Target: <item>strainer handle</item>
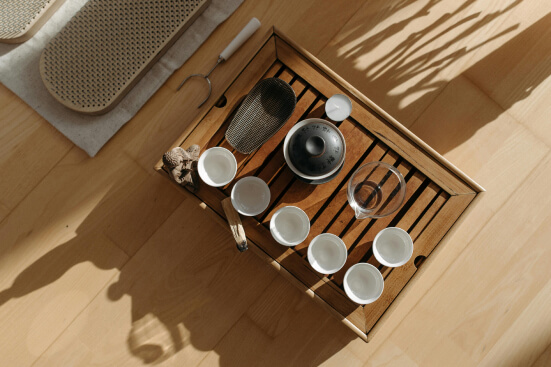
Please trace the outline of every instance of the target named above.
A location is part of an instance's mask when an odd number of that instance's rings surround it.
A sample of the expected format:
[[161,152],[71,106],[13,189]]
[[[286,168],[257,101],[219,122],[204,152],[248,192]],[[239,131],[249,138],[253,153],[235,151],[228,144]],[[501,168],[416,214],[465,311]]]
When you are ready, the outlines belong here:
[[224,60],[228,60],[234,52],[254,34],[261,24],[257,18],[253,17],[249,22],[221,53],[219,57]]

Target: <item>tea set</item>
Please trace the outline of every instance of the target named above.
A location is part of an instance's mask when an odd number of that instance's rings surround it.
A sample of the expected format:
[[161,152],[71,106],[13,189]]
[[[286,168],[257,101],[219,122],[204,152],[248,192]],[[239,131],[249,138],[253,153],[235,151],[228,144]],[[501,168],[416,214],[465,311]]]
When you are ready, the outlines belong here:
[[[288,131],[283,144],[283,153],[286,164],[298,179],[309,184],[318,185],[326,183],[338,176],[345,162],[346,144],[344,136],[334,123],[320,118],[310,118],[298,122]],[[383,162],[371,162],[358,167],[348,181],[347,197],[357,219],[384,217],[397,211],[405,200],[406,182],[401,173],[394,167]],[[313,270],[326,275],[334,274],[344,267],[348,254],[347,246],[342,239],[332,233],[320,233],[310,241],[307,251],[307,259]],[[282,246],[294,247],[305,241],[309,234],[311,220],[303,209],[295,206],[283,206],[270,217],[269,229],[274,240]],[[343,279],[343,286],[346,294],[355,303],[368,304],[376,301],[382,294],[384,287],[384,279],[378,268],[368,263],[358,263],[348,269]],[[388,227],[379,232],[373,240],[372,253],[380,264],[389,267],[397,267],[406,264],[413,254],[413,241],[405,230],[395,227]],[[202,152],[198,162],[198,173],[203,183],[215,187],[223,187],[231,183],[236,176],[238,165],[234,155],[230,150],[220,147],[214,147]],[[242,216],[256,216],[266,211],[270,203],[270,189],[267,183],[255,176],[246,176],[237,181],[231,191],[231,205]],[[326,116],[333,121],[342,121],[350,115],[352,108],[351,100],[346,95],[338,94],[328,99],[325,104]],[[246,140],[246,131],[250,130],[251,116],[244,116],[250,111],[245,111],[237,122],[233,120],[227,130],[240,131],[237,146],[241,138]],[[274,102],[269,100],[277,97],[278,92],[269,88],[285,88],[285,92],[292,91],[291,87],[277,85],[264,88],[263,108]],[[275,128],[271,127],[270,138],[290,117],[288,105],[286,117],[277,122],[280,126]],[[239,126],[244,119],[249,126],[244,130]],[[229,145],[236,141],[234,133]]]

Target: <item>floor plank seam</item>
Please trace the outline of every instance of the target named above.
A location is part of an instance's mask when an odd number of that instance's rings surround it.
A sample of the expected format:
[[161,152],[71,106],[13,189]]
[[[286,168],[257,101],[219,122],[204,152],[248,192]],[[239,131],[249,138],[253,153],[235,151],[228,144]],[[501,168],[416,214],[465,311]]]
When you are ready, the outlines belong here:
[[[131,259],[135,256],[142,250],[143,246],[149,242],[149,241],[159,230],[166,222],[186,200],[186,199],[185,195],[181,203],[172,210],[165,220],[159,224],[159,225],[152,233],[152,234],[145,239],[140,247],[136,250],[134,254],[129,254],[120,246],[112,239],[105,233],[101,232],[105,236],[130,259]],[[118,270],[122,271],[122,270],[126,264],[126,263]]]
[[[443,281],[444,275],[450,271],[451,267],[447,267],[436,279],[432,285],[423,294],[407,311],[404,316],[392,330],[391,334],[405,321],[409,314],[411,314],[416,307],[430,290],[432,288],[436,286],[439,282]],[[485,228],[490,221],[498,214],[501,209],[505,206],[506,202],[503,202],[493,213],[473,236],[472,238],[468,243],[455,257],[457,259],[471,246],[473,242],[477,237]],[[530,177],[534,171],[540,168],[538,163],[529,173],[527,173],[526,177]],[[541,163],[549,154],[549,153],[541,159],[539,163]],[[444,237],[444,238],[449,234],[449,230]],[[516,187],[522,185],[522,182]],[[461,220],[461,216],[460,218],[457,220]],[[473,209],[476,210],[476,207]]]
[[[242,318],[247,317],[247,312],[250,308],[258,299],[254,299],[247,307],[236,320],[219,339],[209,352],[205,356],[198,365],[199,366],[203,360],[207,357],[209,353],[215,351],[217,346],[219,345],[235,326]],[[277,271],[263,261],[261,261],[263,265],[266,264],[268,269],[269,268],[274,271],[274,275],[270,282],[266,284],[261,294],[273,284],[277,280],[280,275]],[[287,281],[286,279],[283,280]]]
[[65,152],[60,158],[52,167],[51,169],[47,171],[41,179],[24,195],[14,207],[10,209],[8,206],[9,211],[7,215],[1,220],[0,221],[0,225],[1,227],[4,223],[19,206],[21,203],[25,201],[25,200],[49,175],[52,170],[57,167],[62,160],[74,149],[77,148],[76,145],[72,144],[72,147]]
[[[448,80],[445,86],[441,88],[440,89],[435,95],[431,102],[426,105],[419,113],[418,115],[410,125],[403,125],[410,131],[417,136],[417,135],[414,130],[414,128],[415,124],[419,121],[420,117],[432,106],[440,95],[448,88],[450,84],[450,80]],[[424,142],[424,140],[420,138],[423,142]],[[437,153],[441,154],[440,152]]]
[[539,361],[542,356],[546,353],[548,348],[551,347],[551,344],[546,348],[535,358],[533,363],[529,366],[532,367],[534,367]]
[[[437,276],[435,281],[432,283],[431,287],[426,290],[418,299],[407,311],[404,316],[392,330],[391,334],[402,324],[415,308],[422,300],[429,291],[433,288],[443,279],[445,274],[451,269],[449,265],[446,269]],[[489,217],[481,228],[474,234],[472,238],[464,248],[457,254],[455,258],[459,258],[472,243],[473,241],[478,235],[485,227],[492,218],[496,215],[497,210],[493,215]],[[444,241],[450,232],[459,220],[465,217],[461,216],[456,221],[450,230],[446,233],[441,241]],[[439,247],[441,244],[439,242]]]
[[[531,137],[544,145],[549,148],[551,148],[545,141],[540,139],[537,133],[532,130],[530,126],[525,125],[522,120],[517,119],[516,117],[509,113],[509,110],[512,106],[508,108],[504,107],[489,94],[483,87],[478,85],[475,81],[470,78],[465,74],[460,74],[466,81],[483,94],[499,109],[509,118],[527,130],[531,135]],[[491,123],[491,121],[487,123]]]
[[327,46],[332,41],[334,37],[340,33],[347,25],[350,20],[356,16],[358,11],[365,6],[368,1],[364,0],[362,4],[358,7],[346,21],[342,22],[342,26],[334,33],[332,37],[328,42],[323,45],[315,55],[315,56],[319,58],[319,55]]
[[[118,249],[128,258],[132,258],[134,255],[129,254],[126,250],[119,245],[117,243],[114,239],[110,237],[107,233],[103,232],[102,233],[103,237],[104,236]],[[147,244],[147,239],[140,247],[136,252],[137,253],[146,242]],[[156,232],[158,228],[154,231]],[[164,222],[160,224],[162,225]]]
[[132,259],[128,257],[126,261],[122,266],[118,273],[114,274],[111,278],[110,277],[103,287],[98,290],[98,291],[90,300],[75,316],[71,321],[52,341],[44,350],[35,360],[31,365],[31,367],[35,366],[36,364],[50,349],[64,334],[90,305],[112,282],[120,273],[121,269]]

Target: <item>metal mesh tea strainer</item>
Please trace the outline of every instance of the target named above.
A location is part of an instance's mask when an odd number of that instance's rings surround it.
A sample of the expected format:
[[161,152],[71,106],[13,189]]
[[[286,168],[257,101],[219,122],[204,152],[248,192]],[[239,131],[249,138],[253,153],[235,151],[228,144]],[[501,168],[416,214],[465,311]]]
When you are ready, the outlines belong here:
[[276,78],[268,78],[259,82],[249,93],[242,103],[227,130],[225,136],[230,145],[240,152],[245,154],[249,154],[256,150],[278,131],[287,121],[291,117],[296,105],[296,96],[291,86],[283,80]]

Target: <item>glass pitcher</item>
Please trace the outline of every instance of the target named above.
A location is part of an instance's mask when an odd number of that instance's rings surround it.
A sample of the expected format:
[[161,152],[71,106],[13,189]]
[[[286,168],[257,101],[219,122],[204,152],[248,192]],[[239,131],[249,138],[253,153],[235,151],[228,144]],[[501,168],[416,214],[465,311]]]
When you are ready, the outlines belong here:
[[373,218],[380,218],[394,213],[404,202],[406,191],[406,183],[404,178],[400,172],[394,167],[384,162],[377,161],[368,163],[358,168],[349,180],[347,193],[348,201],[355,213],[356,219]]

